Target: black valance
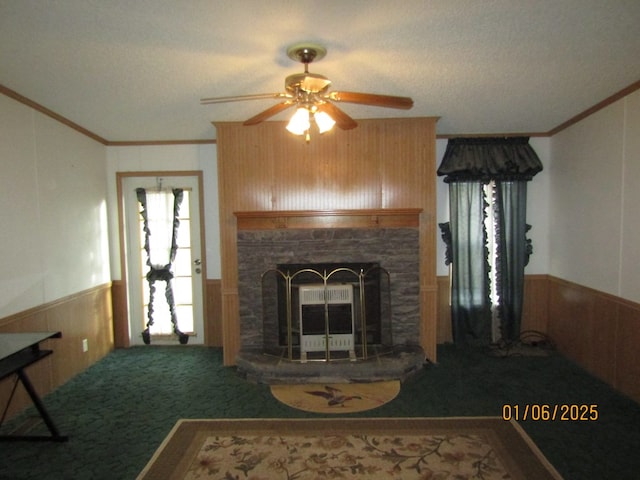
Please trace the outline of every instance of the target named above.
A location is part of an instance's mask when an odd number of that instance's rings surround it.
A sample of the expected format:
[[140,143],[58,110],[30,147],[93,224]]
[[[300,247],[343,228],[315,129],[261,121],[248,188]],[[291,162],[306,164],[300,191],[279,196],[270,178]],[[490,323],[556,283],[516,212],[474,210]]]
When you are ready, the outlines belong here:
[[490,137],[470,138],[463,137],[449,139],[445,153],[437,172],[438,176],[445,176],[444,182],[473,180],[477,181],[502,180],[530,180],[536,174],[542,170],[543,166],[534,150],[529,144],[529,137]]

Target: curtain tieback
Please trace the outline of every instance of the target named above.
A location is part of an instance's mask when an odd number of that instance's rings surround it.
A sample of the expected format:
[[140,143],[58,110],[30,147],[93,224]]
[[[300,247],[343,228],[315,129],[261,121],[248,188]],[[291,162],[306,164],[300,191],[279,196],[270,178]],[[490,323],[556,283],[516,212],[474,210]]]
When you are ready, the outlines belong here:
[[151,266],[149,271],[146,276],[147,280],[152,283],[156,281],[167,281],[172,280],[174,276],[170,269],[170,264],[162,266]]

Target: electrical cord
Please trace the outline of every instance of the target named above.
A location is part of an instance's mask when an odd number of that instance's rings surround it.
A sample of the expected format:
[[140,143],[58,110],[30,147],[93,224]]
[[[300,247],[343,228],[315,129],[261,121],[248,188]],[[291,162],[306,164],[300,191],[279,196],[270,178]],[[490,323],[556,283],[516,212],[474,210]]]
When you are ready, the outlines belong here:
[[542,332],[534,330],[528,330],[521,332],[516,340],[508,341],[502,341],[489,347],[489,353],[491,356],[502,357],[522,356],[529,355],[536,349],[540,352],[542,351],[546,352],[555,351],[556,347],[552,339],[546,334]]

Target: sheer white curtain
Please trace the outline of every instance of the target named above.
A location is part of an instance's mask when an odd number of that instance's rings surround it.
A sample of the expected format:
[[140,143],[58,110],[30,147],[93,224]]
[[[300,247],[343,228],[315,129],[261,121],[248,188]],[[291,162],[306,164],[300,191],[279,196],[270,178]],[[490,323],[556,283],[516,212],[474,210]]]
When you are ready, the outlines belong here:
[[153,266],[162,267],[170,263],[174,215],[174,196],[172,192],[168,191],[162,191],[154,192],[146,191],[147,206],[148,228],[154,234],[149,236],[149,260]]
[[[153,233],[148,236],[149,242],[149,248],[148,252],[149,260],[154,269],[160,270],[170,263],[174,215],[174,194],[170,191],[146,191],[148,230]],[[164,335],[173,333],[173,325],[171,321],[171,313],[166,297],[162,295],[155,295],[149,299],[149,307],[153,313],[154,322],[150,329],[150,333]]]
[[483,186],[485,205],[485,212],[484,227],[486,232],[488,272],[489,292],[491,315],[491,339],[493,343],[499,342],[502,337],[500,319],[500,298],[498,286],[498,244],[499,240],[498,233],[498,223],[496,215],[495,200],[495,190],[496,186],[493,180]]
[[[143,339],[146,344],[150,343],[151,335],[175,333],[182,344],[188,343],[188,336],[179,331],[172,283],[173,275],[172,266],[177,250],[177,235],[179,224],[178,215],[183,196],[183,190],[179,189],[150,191],[140,188],[136,190],[138,200],[142,206],[141,215],[143,221],[142,230],[145,238],[144,247],[146,258],[145,262],[149,269],[145,276],[149,286],[145,300],[147,307],[147,327],[143,332]],[[164,296],[155,296],[157,282],[165,283]]]

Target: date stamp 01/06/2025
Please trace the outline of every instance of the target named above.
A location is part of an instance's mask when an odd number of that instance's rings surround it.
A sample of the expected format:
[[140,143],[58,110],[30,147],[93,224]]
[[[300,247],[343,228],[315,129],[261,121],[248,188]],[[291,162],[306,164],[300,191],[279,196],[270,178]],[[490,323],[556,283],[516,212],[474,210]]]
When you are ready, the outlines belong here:
[[514,420],[519,421],[597,421],[599,417],[598,404],[592,404],[504,404],[502,407],[502,419],[506,421]]

